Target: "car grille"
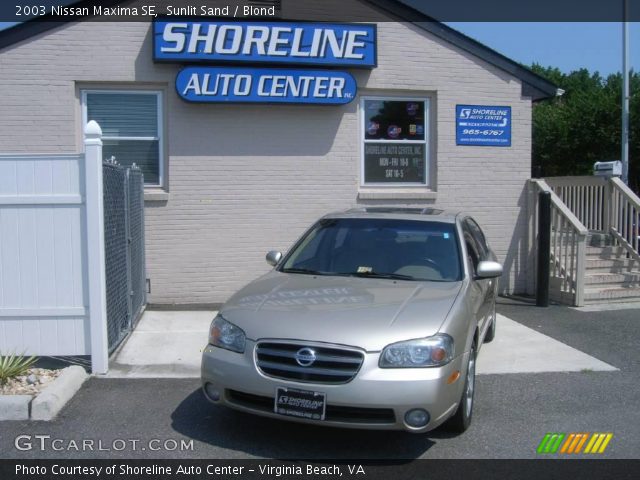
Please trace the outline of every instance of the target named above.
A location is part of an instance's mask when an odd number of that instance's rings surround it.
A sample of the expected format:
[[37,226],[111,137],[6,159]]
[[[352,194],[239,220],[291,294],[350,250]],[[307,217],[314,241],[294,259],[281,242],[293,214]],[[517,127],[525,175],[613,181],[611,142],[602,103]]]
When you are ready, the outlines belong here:
[[[295,381],[314,383],[335,384],[346,383],[353,379],[362,365],[364,356],[361,351],[341,347],[312,345],[297,343],[262,342],[257,345],[256,352],[256,363],[261,372],[268,376]],[[316,360],[308,366],[301,366],[296,360],[296,353],[305,348],[313,349]]]
[[[334,405],[328,404],[326,408],[325,420],[330,421],[349,423],[374,424],[393,424],[396,422],[394,410],[387,408],[370,408]],[[234,390],[227,390],[226,393],[227,400],[232,404],[251,409],[270,413],[274,413],[274,398],[250,394]]]

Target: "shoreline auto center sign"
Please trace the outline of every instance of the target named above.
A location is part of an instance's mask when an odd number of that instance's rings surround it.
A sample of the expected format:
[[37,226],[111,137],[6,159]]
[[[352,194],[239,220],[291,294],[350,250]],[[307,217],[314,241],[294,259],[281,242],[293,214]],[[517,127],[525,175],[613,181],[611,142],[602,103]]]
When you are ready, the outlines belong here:
[[511,107],[507,106],[458,105],[456,107],[456,145],[487,146],[506,147],[511,146]]
[[376,66],[376,25],[362,24],[326,24],[274,22],[170,21],[162,19],[154,21],[154,61],[167,62],[225,64],[225,66],[190,66],[181,71],[176,78],[176,91],[183,99],[193,102],[223,102],[344,104],[354,100],[358,86],[350,73],[333,70],[303,70],[292,68],[275,69],[265,68],[240,68],[230,64],[276,64],[288,66],[351,67],[372,68]]
[[355,79],[348,73],[286,69],[280,70],[263,68],[259,69],[230,69],[226,67],[187,67],[180,72],[176,79],[176,89],[185,100],[193,102],[222,102],[229,101],[255,103],[265,101],[276,103],[306,103],[316,104],[331,103],[337,104],[348,103],[355,97],[357,89]]

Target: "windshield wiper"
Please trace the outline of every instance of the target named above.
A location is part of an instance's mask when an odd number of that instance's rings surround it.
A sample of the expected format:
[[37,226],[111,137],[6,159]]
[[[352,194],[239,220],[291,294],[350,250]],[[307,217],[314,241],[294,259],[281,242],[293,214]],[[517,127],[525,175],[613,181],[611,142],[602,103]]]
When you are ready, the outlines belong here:
[[366,272],[356,272],[342,273],[338,275],[353,276],[375,278],[395,279],[402,280],[416,280],[414,276],[392,273],[383,273],[377,272],[370,271]]
[[296,267],[293,267],[280,270],[283,273],[296,273],[314,275],[339,276],[352,276],[374,278],[378,278],[393,279],[414,281],[417,279],[412,276],[393,273],[363,272],[328,272]]
[[286,273],[297,273],[315,275],[328,275],[331,273],[327,272],[317,271],[315,270],[303,268],[291,267],[293,268],[290,268],[282,269],[281,272]]

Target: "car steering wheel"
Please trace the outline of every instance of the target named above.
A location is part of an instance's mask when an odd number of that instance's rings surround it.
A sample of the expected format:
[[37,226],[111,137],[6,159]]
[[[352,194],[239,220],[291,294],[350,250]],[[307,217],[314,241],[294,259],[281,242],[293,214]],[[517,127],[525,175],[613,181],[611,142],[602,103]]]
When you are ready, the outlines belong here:
[[443,276],[441,265],[434,260],[428,257],[423,257],[422,260],[427,262],[430,265],[425,265],[427,266],[434,269],[435,270],[442,276]]

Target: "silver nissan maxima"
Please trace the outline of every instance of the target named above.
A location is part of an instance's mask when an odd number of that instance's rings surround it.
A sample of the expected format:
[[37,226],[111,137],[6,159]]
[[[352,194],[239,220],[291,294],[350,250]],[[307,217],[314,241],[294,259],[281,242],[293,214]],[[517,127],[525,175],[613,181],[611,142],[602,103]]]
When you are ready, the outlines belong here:
[[267,254],[267,262],[275,268],[247,285],[226,302],[211,324],[208,344],[203,353],[201,374],[204,394],[211,402],[255,414],[299,422],[350,428],[393,429],[424,433],[446,422],[451,429],[460,432],[468,428],[472,416],[475,386],[476,357],[483,343],[493,339],[496,329],[495,303],[498,278],[503,271],[478,224],[468,215],[432,209],[365,207],[327,215],[315,223],[284,256],[274,250]]

